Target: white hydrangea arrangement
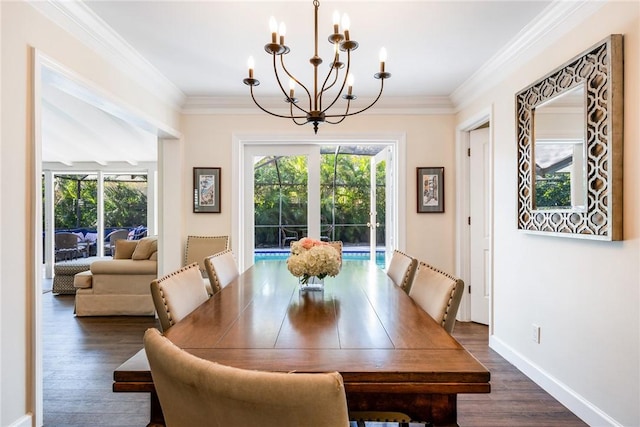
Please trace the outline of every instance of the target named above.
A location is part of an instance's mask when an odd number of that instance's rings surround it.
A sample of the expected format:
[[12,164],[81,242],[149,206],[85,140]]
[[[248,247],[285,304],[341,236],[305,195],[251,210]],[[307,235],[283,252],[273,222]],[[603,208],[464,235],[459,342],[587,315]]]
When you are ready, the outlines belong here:
[[291,244],[291,255],[287,260],[287,265],[290,272],[295,276],[300,278],[301,283],[307,284],[311,276],[315,276],[322,279],[328,276],[336,276],[340,270],[340,255],[334,247],[324,242],[309,238],[304,238]]

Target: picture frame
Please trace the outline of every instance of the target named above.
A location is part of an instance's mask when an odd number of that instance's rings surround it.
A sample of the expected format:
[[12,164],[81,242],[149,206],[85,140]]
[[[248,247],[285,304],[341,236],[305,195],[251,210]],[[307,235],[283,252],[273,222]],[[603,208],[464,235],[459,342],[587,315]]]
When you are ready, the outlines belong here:
[[417,213],[444,213],[444,167],[417,167]]
[[193,167],[193,213],[221,213],[221,202],[220,191],[221,167]]

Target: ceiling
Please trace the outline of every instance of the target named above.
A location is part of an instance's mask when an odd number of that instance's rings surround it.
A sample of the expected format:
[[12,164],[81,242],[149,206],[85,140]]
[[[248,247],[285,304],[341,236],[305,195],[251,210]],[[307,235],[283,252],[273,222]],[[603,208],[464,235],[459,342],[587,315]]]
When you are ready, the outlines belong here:
[[[287,26],[286,44],[292,49],[286,57],[287,66],[301,81],[312,82],[312,67],[308,61],[313,54],[313,6],[311,0],[279,1],[120,1],[86,0],[88,7],[173,83],[187,96],[248,96],[248,88],[241,82],[247,75],[247,59],[251,55],[256,59],[256,78],[261,80],[260,93],[276,95],[271,56],[264,52],[264,45],[270,42],[269,17],[273,16]],[[356,79],[356,89],[364,96],[375,96],[379,82],[372,77],[379,69],[378,53],[382,46],[388,51],[387,70],[394,76],[386,83],[385,96],[448,96],[505,46],[551,2],[546,1],[321,1],[319,12],[319,55],[325,59],[324,76],[333,48],[327,39],[332,30],[332,14],[336,10],[349,15],[351,21],[350,38],[359,42],[359,48],[352,53],[352,71]]]
[[[147,67],[165,78],[168,84],[184,97],[181,107],[186,113],[196,99],[200,105],[222,99],[251,107],[248,87],[241,82],[247,75],[247,59],[251,54],[256,60],[255,76],[262,84],[255,89],[257,98],[282,100],[274,81],[271,58],[262,47],[270,41],[268,22],[270,15],[287,24],[286,43],[292,51],[285,57],[288,69],[308,86],[312,86],[313,70],[308,61],[313,54],[313,6],[310,0],[279,1],[132,1],[86,0],[73,5],[82,8],[84,19],[90,18],[91,28],[101,27],[101,31],[142,61]],[[377,96],[380,82],[372,77],[379,69],[378,50],[384,46],[388,53],[386,69],[393,77],[386,81],[380,105],[394,100],[405,105],[435,100],[453,112],[455,96],[474,76],[508,48],[544,16],[545,9],[554,2],[541,0],[527,1],[325,1],[321,2],[319,16],[319,54],[328,64],[332,49],[326,38],[332,30],[332,15],[334,10],[348,13],[351,19],[350,39],[358,41],[360,47],[352,53],[352,70],[356,79],[353,93],[363,100]],[[72,163],[85,160],[93,160],[107,164],[117,157],[132,164],[155,157],[155,141],[147,142],[147,132],[139,129],[130,130],[132,139],[141,138],[146,141],[137,145],[123,135],[128,124],[117,118],[104,118],[93,124],[102,110],[97,102],[87,107],[59,86],[53,85],[44,94],[43,116],[48,116],[43,146],[43,160]],[[69,3],[60,1],[58,6],[69,8]],[[327,68],[321,68],[322,79]]]

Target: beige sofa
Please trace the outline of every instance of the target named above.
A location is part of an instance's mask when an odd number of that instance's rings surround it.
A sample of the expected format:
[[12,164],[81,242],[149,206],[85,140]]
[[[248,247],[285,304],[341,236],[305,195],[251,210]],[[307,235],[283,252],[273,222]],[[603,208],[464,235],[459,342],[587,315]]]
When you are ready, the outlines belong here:
[[150,291],[150,282],[157,278],[157,237],[153,236],[137,240],[116,240],[114,259],[98,261],[92,263],[89,271],[79,273],[74,276],[74,286],[77,290],[75,298],[75,312],[77,316],[136,315],[146,315],[151,316],[156,313]]

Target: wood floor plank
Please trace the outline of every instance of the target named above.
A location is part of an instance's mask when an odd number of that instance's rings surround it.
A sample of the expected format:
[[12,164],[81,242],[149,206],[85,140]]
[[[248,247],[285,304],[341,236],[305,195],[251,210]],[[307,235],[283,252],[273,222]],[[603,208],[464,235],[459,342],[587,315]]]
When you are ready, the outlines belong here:
[[[115,393],[111,391],[113,370],[142,347],[142,339],[145,329],[160,326],[154,317],[75,317],[73,313],[74,295],[55,295],[47,291],[43,295],[43,315],[44,423],[45,427],[84,427],[89,425],[100,427],[142,427],[148,422],[149,402],[147,394]],[[492,393],[460,395],[458,399],[458,422],[461,427],[522,427],[545,426],[561,427],[586,426],[582,421],[500,356],[488,347],[488,331],[486,326],[472,323],[457,323],[453,336],[491,371]]]

